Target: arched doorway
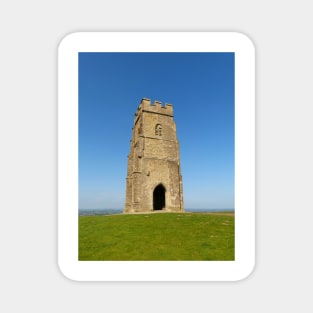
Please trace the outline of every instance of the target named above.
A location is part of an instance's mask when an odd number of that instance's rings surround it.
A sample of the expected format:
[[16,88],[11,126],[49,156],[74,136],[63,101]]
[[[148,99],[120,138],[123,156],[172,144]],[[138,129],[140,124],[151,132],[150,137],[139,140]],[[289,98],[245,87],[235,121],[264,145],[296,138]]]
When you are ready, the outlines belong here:
[[165,208],[165,190],[164,186],[160,184],[154,189],[153,194],[153,210],[161,210]]

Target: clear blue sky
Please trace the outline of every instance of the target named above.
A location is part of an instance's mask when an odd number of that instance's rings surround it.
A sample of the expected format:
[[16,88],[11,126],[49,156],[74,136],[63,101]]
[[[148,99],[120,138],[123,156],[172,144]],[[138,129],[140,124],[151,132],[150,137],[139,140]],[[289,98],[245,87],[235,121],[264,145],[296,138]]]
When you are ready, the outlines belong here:
[[180,145],[181,167],[183,179],[184,208],[202,208],[211,209],[234,208],[234,53],[79,53],[79,209],[112,208],[123,208],[125,199],[127,164],[127,157],[129,153],[134,114],[143,97],[172,104],[174,108],[174,118],[177,128],[177,134]]

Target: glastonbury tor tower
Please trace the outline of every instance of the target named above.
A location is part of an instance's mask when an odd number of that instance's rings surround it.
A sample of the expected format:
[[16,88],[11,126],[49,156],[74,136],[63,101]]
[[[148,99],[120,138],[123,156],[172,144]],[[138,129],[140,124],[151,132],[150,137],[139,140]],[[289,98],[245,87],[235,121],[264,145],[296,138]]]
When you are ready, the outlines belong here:
[[173,106],[169,104],[162,106],[162,102],[156,101],[152,105],[149,99],[143,98],[135,114],[130,151],[128,158],[128,168],[126,182],[126,197],[124,213],[147,212],[157,211],[174,212],[183,212],[183,202],[182,179],[180,166],[179,145],[176,134],[176,127],[173,117]]

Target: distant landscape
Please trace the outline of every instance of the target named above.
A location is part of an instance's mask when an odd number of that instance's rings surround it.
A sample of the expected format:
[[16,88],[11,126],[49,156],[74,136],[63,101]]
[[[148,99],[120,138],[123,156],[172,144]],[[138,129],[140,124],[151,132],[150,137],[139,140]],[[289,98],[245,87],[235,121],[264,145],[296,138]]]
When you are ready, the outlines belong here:
[[[87,216],[100,215],[104,215],[119,214],[123,213],[123,209],[79,209],[79,216]],[[200,213],[211,212],[234,212],[234,209],[229,208],[223,209],[195,209],[187,208],[186,210],[185,208],[185,212],[196,212]]]

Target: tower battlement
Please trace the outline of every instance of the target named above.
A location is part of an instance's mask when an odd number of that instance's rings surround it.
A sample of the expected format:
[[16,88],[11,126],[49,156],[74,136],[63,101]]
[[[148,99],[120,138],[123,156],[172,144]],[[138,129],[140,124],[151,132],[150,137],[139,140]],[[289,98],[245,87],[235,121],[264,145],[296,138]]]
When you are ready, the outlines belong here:
[[135,114],[135,116],[138,116],[140,112],[150,112],[158,114],[166,115],[174,117],[173,116],[173,108],[172,104],[167,103],[163,106],[161,101],[155,100],[156,101],[152,104],[150,99],[146,98],[143,98]]

